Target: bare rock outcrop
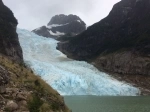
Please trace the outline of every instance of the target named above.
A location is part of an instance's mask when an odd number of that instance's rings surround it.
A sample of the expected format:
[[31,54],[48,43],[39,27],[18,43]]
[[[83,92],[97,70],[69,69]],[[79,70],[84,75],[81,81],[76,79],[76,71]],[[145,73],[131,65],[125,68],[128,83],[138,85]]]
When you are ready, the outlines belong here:
[[59,15],[57,15],[53,17],[52,18],[48,24],[46,25],[48,26],[43,26],[32,31],[32,32],[36,33],[36,34],[41,36],[54,38],[58,40],[60,39],[58,38],[65,37],[69,37],[74,36],[78,34],[79,34],[85,30],[86,30],[86,25],[78,16],[70,14],[71,15],[67,15],[61,14]]
[[21,48],[18,40],[18,36],[16,32],[16,28],[18,23],[11,10],[3,4],[2,0],[0,0],[0,54],[2,54],[9,57],[15,61],[20,62],[22,62],[23,61],[22,50]]

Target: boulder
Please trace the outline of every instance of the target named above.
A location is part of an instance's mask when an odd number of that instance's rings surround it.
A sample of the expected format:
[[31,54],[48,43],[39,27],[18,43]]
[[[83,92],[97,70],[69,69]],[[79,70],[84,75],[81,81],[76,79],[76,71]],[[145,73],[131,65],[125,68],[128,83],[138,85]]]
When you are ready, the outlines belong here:
[[6,93],[6,87],[4,86],[0,86],[0,94],[2,94]]
[[11,100],[12,101],[8,101],[6,105],[6,109],[10,110],[8,111],[13,111],[18,109],[18,104]]

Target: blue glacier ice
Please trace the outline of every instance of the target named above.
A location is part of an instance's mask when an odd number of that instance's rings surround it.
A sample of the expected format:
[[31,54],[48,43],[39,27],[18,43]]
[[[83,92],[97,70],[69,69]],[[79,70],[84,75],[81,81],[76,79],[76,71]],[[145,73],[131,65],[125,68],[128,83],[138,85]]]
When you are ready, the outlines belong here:
[[131,85],[124,82],[121,82],[113,78],[107,74],[99,71],[92,65],[91,65],[86,62],[82,61],[78,61],[67,58],[66,56],[56,49],[57,41],[51,38],[47,38],[39,36],[31,32],[26,30],[18,29],[17,31],[19,36],[19,40],[22,48],[23,50],[23,54],[25,63],[38,75],[55,89],[62,95],[98,95],[127,96],[133,96],[137,95],[141,92],[138,88],[134,87]]

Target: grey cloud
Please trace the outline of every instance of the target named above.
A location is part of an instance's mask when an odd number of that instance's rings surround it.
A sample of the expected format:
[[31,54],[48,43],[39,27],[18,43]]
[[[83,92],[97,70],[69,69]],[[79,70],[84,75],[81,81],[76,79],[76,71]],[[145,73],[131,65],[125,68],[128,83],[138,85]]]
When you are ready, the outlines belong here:
[[45,25],[48,23],[52,16],[56,15],[57,14],[73,14],[77,15],[86,22],[87,25],[90,25],[98,21],[106,16],[109,12],[114,4],[121,0],[3,0],[3,1],[14,13],[19,22],[19,23],[18,27],[26,29],[31,30],[40,26]]

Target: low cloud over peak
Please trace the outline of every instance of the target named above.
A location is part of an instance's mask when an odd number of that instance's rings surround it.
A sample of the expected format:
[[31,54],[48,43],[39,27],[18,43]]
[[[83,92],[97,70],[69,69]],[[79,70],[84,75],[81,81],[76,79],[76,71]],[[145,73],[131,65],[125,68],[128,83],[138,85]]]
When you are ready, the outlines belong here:
[[40,26],[45,25],[50,21],[51,17],[58,14],[67,14],[65,15],[71,14],[78,15],[87,25],[91,25],[96,22],[108,15],[114,4],[120,0],[78,0],[3,0],[3,1],[14,13],[19,22],[19,26],[18,27],[30,30],[32,30]]

